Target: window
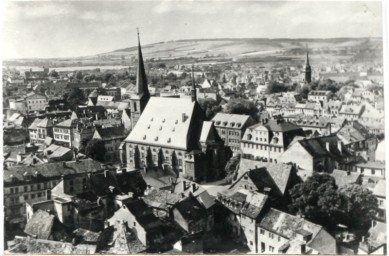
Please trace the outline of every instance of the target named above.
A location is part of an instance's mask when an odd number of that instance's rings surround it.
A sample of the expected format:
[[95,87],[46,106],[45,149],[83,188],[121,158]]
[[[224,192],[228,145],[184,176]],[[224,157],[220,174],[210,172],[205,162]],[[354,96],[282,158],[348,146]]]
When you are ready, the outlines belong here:
[[28,190],[28,186],[24,186],[24,192],[27,192]]
[[37,189],[40,190],[41,188],[41,184],[37,184]]
[[250,241],[250,245],[253,246],[253,241]]
[[375,175],[375,170],[372,169],[371,172],[372,175]]
[[133,226],[135,227],[136,226],[136,222],[133,222]]
[[269,238],[273,239],[274,238],[274,234],[270,233],[269,234]]
[[25,201],[28,200],[28,195],[24,195],[24,199]]
[[38,193],[37,196],[37,197],[41,197],[42,195],[42,193]]
[[11,195],[12,194],[14,193],[14,189],[12,187],[10,190]]
[[273,246],[269,246],[269,251],[272,252],[274,251],[274,247]]
[[281,241],[281,237],[279,235],[278,237],[278,241],[280,242]]
[[35,194],[31,194],[31,199],[34,199],[35,198]]
[[265,230],[264,229],[260,229],[260,234],[264,235],[265,234]]

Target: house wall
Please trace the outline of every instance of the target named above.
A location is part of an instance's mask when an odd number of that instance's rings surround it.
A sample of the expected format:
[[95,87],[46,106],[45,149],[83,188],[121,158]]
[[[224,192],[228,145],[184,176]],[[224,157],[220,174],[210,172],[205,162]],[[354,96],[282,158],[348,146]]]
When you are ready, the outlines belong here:
[[256,253],[263,254],[279,254],[278,249],[284,244],[290,240],[273,232],[264,229],[260,227],[257,227],[257,243],[258,247]]
[[279,161],[282,162],[287,163],[291,162],[294,163],[301,168],[308,171],[313,171],[314,169],[314,160],[312,156],[302,147],[300,143],[295,143],[289,147],[280,157]]

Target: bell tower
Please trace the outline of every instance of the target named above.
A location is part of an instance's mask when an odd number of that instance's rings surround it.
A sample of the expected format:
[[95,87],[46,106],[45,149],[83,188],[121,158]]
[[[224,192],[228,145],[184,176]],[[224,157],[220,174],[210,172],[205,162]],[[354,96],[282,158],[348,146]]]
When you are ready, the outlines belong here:
[[138,61],[137,72],[136,85],[135,92],[130,95],[130,104],[131,120],[131,124],[132,128],[134,128],[141,114],[145,108],[150,98],[150,92],[149,94],[147,79],[144,64],[141,47],[140,42],[139,30],[137,27],[138,43]]
[[308,51],[308,47],[306,47],[306,57],[304,71],[304,76],[303,81],[306,83],[311,83],[311,77],[312,73],[311,68],[309,61]]

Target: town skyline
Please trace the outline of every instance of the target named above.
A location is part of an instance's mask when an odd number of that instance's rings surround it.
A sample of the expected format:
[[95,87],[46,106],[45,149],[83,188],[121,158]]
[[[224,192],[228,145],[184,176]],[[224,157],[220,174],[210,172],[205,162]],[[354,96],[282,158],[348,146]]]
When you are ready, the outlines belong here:
[[[274,2],[254,1],[242,2],[235,1],[227,3],[221,1],[193,3],[188,1],[177,3],[173,1],[153,2],[142,3],[133,1],[117,2],[113,1],[91,2],[22,2],[8,1],[4,3],[3,16],[3,59],[36,58],[56,58],[88,56],[112,51],[136,45],[136,27],[140,27],[141,37],[145,45],[161,42],[183,40],[232,38],[234,39],[251,38],[293,39],[348,38],[382,37],[382,14],[380,2],[298,2],[284,1]],[[342,32],[335,28],[342,25]],[[25,47],[25,42],[29,42],[29,47]],[[278,29],[267,29],[271,26]]]

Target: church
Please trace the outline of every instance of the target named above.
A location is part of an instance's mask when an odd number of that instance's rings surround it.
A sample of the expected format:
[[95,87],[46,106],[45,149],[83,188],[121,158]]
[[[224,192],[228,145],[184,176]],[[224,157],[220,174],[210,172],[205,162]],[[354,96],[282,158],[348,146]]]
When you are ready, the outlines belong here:
[[158,168],[166,169],[172,171],[178,176],[190,179],[196,181],[208,180],[216,178],[223,172],[229,154],[212,122],[206,121],[205,114],[197,102],[196,91],[192,73],[192,83],[191,98],[175,98],[151,97],[148,88],[146,74],[144,67],[140,43],[138,43],[138,50],[137,91],[130,99],[131,103],[131,117],[133,129],[125,140],[125,146],[127,167],[131,169]]

